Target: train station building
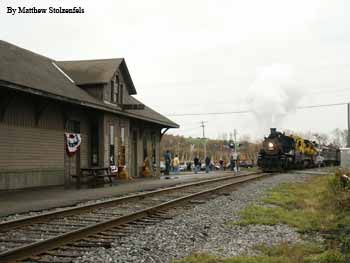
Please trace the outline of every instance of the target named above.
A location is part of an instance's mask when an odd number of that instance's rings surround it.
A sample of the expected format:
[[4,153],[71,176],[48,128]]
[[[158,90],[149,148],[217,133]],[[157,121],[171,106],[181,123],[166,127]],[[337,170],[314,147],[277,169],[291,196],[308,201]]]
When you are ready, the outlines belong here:
[[[159,174],[160,144],[162,132],[170,128],[178,128],[177,124],[143,104],[134,97],[136,90],[124,59],[113,59],[70,61],[56,61],[0,40],[0,190],[71,184],[73,175],[77,174],[81,168],[94,167],[107,167],[112,164],[123,167],[129,175],[136,177],[140,176],[143,163],[147,157],[154,168],[153,174]],[[78,147],[74,152],[75,142]]]

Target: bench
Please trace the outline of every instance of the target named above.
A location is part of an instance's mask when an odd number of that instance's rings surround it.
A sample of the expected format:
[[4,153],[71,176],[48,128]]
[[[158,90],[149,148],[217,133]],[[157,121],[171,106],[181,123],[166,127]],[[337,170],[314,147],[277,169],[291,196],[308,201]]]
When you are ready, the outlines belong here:
[[92,187],[96,187],[101,180],[101,178],[104,185],[104,179],[107,177],[109,180],[110,185],[112,186],[112,176],[113,176],[109,167],[92,167],[90,168],[82,168],[81,167],[79,176],[72,176],[76,178],[76,188],[79,189],[82,183],[82,179],[84,178],[88,178],[88,182],[87,180],[88,185]]

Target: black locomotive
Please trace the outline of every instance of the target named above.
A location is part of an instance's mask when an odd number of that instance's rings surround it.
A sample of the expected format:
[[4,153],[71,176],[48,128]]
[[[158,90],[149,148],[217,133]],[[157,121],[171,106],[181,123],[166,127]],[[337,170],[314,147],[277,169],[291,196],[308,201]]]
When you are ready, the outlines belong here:
[[258,166],[264,171],[272,172],[273,171],[280,171],[292,169],[301,169],[314,167],[331,164],[338,165],[340,159],[339,148],[326,146],[320,147],[315,143],[297,136],[289,135],[279,132],[275,128],[271,128],[270,135],[264,138],[263,144],[258,156]]

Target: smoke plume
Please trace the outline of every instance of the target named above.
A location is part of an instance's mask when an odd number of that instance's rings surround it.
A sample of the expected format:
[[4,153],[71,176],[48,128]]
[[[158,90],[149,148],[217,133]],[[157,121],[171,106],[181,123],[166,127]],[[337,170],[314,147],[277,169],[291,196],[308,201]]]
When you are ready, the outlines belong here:
[[267,134],[271,126],[280,129],[284,118],[289,114],[295,111],[301,97],[301,91],[296,82],[293,68],[289,65],[283,64],[274,64],[257,70],[257,75],[255,80],[248,91],[248,101],[250,109],[253,113],[256,120],[258,132],[265,134]]

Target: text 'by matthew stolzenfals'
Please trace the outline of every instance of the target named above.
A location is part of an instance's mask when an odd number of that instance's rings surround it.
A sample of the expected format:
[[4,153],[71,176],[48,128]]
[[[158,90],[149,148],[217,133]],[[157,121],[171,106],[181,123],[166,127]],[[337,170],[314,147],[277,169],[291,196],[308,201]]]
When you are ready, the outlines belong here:
[[81,7],[74,7],[70,8],[60,7],[37,8],[37,7],[9,7],[10,6],[6,7],[6,13],[11,15],[24,14],[81,14],[85,13],[85,9]]

